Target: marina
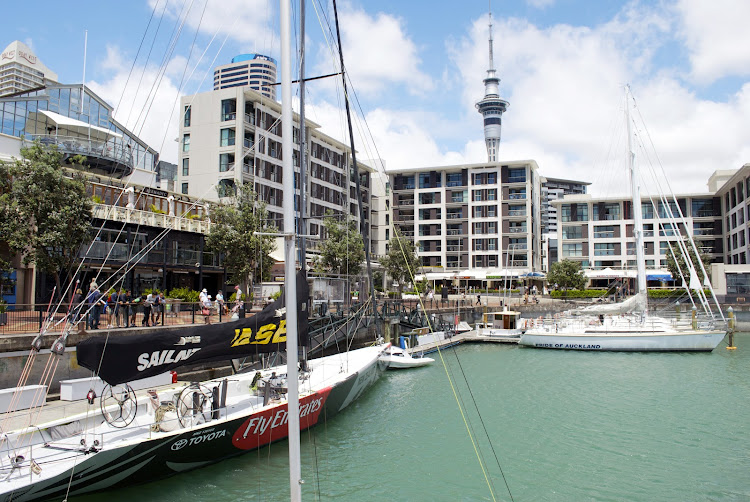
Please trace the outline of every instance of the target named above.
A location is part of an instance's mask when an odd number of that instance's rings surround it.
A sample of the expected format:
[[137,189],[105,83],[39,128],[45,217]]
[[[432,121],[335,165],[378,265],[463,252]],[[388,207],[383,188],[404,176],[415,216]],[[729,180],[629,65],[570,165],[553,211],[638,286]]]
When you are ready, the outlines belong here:
[[[486,460],[496,500],[510,500],[487,438],[491,441],[514,500],[550,500],[570,502],[585,500],[671,501],[746,500],[750,497],[750,457],[747,452],[750,430],[744,423],[750,409],[747,398],[749,354],[741,348],[750,342],[750,333],[737,334],[738,351],[726,351],[723,344],[709,354],[669,353],[604,353],[595,355],[571,351],[536,351],[503,344],[464,344],[442,352],[443,361],[414,371],[389,372],[343,414],[301,435],[304,500],[356,500],[365,492],[368,500],[493,500],[446,379],[446,371],[456,377],[457,392],[467,403],[469,387],[477,403],[467,406],[467,419],[478,435],[478,447]],[[288,500],[288,484],[284,475],[287,459],[286,442],[280,442],[251,454],[160,482],[107,493],[108,502],[123,502],[145,497],[166,502],[209,499],[218,502]],[[101,501],[101,494],[72,499],[82,502]]]

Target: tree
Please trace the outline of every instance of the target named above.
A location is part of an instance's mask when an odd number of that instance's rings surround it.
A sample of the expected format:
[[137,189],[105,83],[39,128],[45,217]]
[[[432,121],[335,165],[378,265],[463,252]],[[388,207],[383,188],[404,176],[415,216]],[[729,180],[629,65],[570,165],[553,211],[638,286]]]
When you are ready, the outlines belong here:
[[401,293],[404,284],[412,281],[413,276],[420,265],[420,260],[418,256],[413,242],[396,232],[389,242],[389,249],[387,255],[381,259],[381,263],[390,277],[398,283],[399,293]]
[[247,287],[248,299],[254,282],[270,279],[270,272],[274,262],[270,255],[276,248],[275,237],[270,235],[257,235],[256,232],[273,233],[278,231],[275,225],[268,221],[268,214],[265,203],[258,200],[251,184],[239,185],[231,204],[217,206],[211,213],[211,230],[207,237],[208,248],[224,254],[224,264],[228,272],[238,278],[237,282]]
[[562,260],[553,264],[547,278],[548,284],[554,284],[563,289],[583,289],[586,283],[586,278],[583,273],[580,262],[569,260]]
[[324,218],[324,226],[326,230],[326,238],[322,241],[319,264],[331,273],[350,277],[360,275],[365,257],[363,241],[355,220],[348,217],[343,222],[327,214]]
[[55,146],[44,147],[37,142],[21,149],[22,158],[0,164],[0,241],[6,244],[11,252],[21,253],[23,265],[35,264],[38,271],[54,275],[57,291],[62,291],[61,284],[77,260],[81,245],[91,240],[91,201],[86,193],[84,180],[80,173],[69,174],[61,167],[63,156]]
[[[671,274],[674,281],[680,281],[683,276],[688,285],[690,281],[690,274],[685,260],[685,256],[677,242],[671,243],[672,251],[667,251],[667,268]],[[701,252],[699,257],[698,257],[689,241],[685,240],[684,244],[688,252],[688,256],[696,272],[702,288],[704,277],[700,264],[702,261],[704,269],[708,270],[710,263],[710,258]],[[676,254],[677,260],[674,259]]]

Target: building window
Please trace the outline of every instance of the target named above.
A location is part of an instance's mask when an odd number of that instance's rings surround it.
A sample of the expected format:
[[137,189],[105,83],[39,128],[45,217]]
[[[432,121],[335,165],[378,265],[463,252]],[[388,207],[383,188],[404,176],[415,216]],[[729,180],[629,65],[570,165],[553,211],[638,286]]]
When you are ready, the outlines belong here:
[[183,139],[183,144],[182,151],[185,152],[189,152],[190,148],[190,134],[184,134]]
[[620,207],[619,203],[605,203],[601,204],[594,204],[594,213],[593,217],[595,221],[612,220],[616,220],[620,219]]
[[583,247],[581,243],[573,244],[565,244],[565,242],[562,246],[562,253],[563,257],[579,257],[583,256]]
[[189,158],[184,158],[182,161],[182,175],[184,176],[188,176],[189,174]]
[[220,155],[220,159],[219,172],[226,172],[234,168],[235,155],[232,153],[225,153]]
[[182,183],[181,192],[184,194],[188,194],[188,183]]
[[236,99],[227,99],[221,101],[221,121],[226,121],[235,120],[236,116]]
[[615,238],[615,226],[594,226],[594,238]]
[[184,127],[190,127],[191,123],[191,106],[187,105],[189,106],[185,106],[184,117]]
[[461,173],[446,173],[446,186],[451,187],[458,186],[462,186],[462,177]]
[[610,256],[615,254],[615,243],[594,243],[594,256]]
[[220,136],[220,147],[232,146],[236,145],[235,144],[235,129],[231,128],[227,128],[225,129],[221,129]]
[[579,239],[583,238],[582,230],[582,226],[562,226],[562,239]]
[[510,168],[508,171],[509,176],[508,181],[510,183],[517,183],[526,182],[526,168]]

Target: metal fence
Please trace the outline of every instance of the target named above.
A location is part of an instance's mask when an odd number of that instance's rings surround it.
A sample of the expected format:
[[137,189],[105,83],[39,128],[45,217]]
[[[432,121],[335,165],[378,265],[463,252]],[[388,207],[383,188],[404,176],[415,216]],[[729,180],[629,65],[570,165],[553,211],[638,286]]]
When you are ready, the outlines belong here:
[[[233,315],[244,318],[245,312],[244,308],[233,312],[230,306],[221,309],[214,305],[205,316],[200,303],[191,303],[168,299],[165,304],[146,309],[142,304],[118,305],[116,310],[108,308],[99,312],[98,330],[121,329],[127,326],[135,328],[149,326],[175,326],[230,321]],[[95,313],[84,304],[77,313],[74,307],[69,313],[66,309],[47,313],[47,304],[13,304],[7,306],[8,310],[0,315],[0,334],[38,333],[48,318],[52,320],[52,326],[48,331],[61,331],[68,321],[76,322],[79,328],[91,329],[95,318]]]

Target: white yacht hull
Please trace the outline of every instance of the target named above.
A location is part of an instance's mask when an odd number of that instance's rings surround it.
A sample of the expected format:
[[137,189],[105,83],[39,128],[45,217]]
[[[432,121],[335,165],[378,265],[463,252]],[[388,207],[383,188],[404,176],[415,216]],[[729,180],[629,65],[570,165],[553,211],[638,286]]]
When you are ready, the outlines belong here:
[[660,332],[648,331],[606,332],[571,332],[567,333],[550,331],[545,333],[541,331],[528,331],[521,336],[519,344],[527,347],[570,350],[611,351],[712,351],[723,339],[727,332],[718,330],[674,331],[664,331]]
[[[177,424],[168,432],[151,430],[155,416],[146,414],[147,398],[140,398],[138,402],[139,413],[131,424],[122,428],[114,428],[104,421],[95,404],[79,415],[61,417],[37,426],[14,431],[7,431],[0,447],[0,502],[36,501],[51,498],[59,500],[75,495],[151,481],[206,465],[265,446],[288,437],[287,416],[287,400],[282,396],[265,404],[252,388],[253,373],[233,375],[229,380],[229,389],[226,407],[217,410],[218,417],[198,415],[203,421],[191,426]],[[336,414],[357,398],[379,378],[386,366],[378,360],[387,345],[370,347],[310,361],[311,372],[300,383],[300,428],[304,430]],[[165,398],[179,392],[179,388],[159,392]],[[224,378],[202,383],[210,387],[220,385]],[[264,371],[286,372],[284,366]]]
[[388,365],[387,369],[405,369],[425,366],[434,362],[434,359],[427,357],[413,357],[406,351],[398,347],[392,346],[384,352],[379,359],[380,362]]

